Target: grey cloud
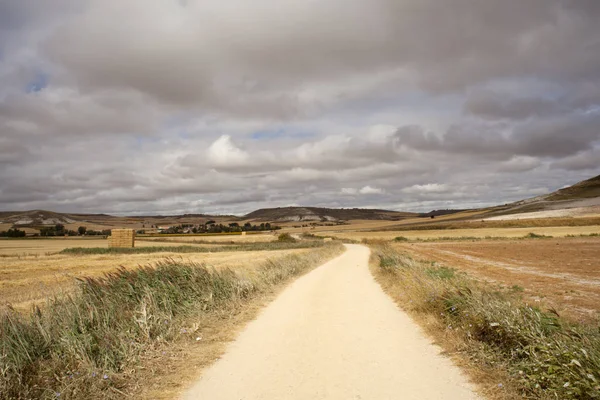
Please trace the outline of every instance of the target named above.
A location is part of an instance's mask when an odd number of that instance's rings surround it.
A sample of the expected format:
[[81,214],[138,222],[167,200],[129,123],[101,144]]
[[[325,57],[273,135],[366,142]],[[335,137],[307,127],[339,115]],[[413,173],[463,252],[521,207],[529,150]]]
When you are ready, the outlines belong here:
[[[600,124],[600,9],[597,1],[513,0],[491,2],[418,0],[332,1],[321,3],[266,0],[230,3],[207,1],[28,0],[0,2],[0,209],[52,208],[63,211],[154,213],[177,212],[244,212],[253,207],[295,205],[371,206],[414,209],[492,204],[526,197],[600,173],[598,155]],[[48,85],[39,92],[24,93],[27,86],[41,74],[48,77]],[[355,194],[342,192],[343,188],[355,188]]]
[[298,93],[307,85],[353,75],[360,79],[362,75],[404,67],[425,89],[442,90],[461,88],[493,78],[535,74],[551,79],[583,79],[593,73],[591,66],[598,63],[600,53],[591,48],[598,36],[595,24],[599,15],[596,7],[581,4],[577,7],[564,7],[560,1],[535,0],[524,3],[517,1],[475,3],[464,0],[441,4],[435,0],[405,1],[380,0],[369,3],[338,1],[317,5],[286,3],[285,7],[275,7],[271,1],[241,3],[234,7],[222,8],[222,3],[191,1],[184,7],[172,1],[149,5],[145,2],[130,2],[125,6],[115,0],[91,1],[85,11],[65,20],[45,46],[46,55],[79,79],[85,87],[129,87],[167,101],[182,104],[195,103],[221,109],[230,107],[240,113],[238,98],[246,98],[249,105],[266,97],[273,99],[263,113],[281,113],[286,108],[285,93]]
[[530,121],[514,126],[498,123],[475,123],[465,122],[461,124],[454,124],[441,136],[426,131],[420,126],[407,126],[399,128],[395,134],[397,145],[425,151],[437,151],[454,152],[458,154],[471,154],[502,159],[507,159],[515,155],[547,157],[565,157],[593,147],[594,143],[600,140],[600,115],[594,114],[577,114]]
[[468,97],[464,107],[465,112],[474,115],[489,119],[524,119],[530,117],[542,117],[568,111],[555,101],[537,98],[509,98],[500,94],[489,91],[480,91]]
[[590,150],[586,151],[564,158],[553,163],[551,166],[553,168],[563,169],[575,171],[584,170],[596,170],[600,164],[600,148],[595,148]]

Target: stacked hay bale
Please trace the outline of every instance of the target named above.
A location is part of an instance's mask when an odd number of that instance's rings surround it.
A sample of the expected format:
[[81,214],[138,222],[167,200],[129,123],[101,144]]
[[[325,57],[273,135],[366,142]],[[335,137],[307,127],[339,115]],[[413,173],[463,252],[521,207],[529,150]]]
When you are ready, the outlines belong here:
[[109,248],[133,248],[135,244],[135,229],[112,229],[110,238],[108,238],[109,242],[108,244]]

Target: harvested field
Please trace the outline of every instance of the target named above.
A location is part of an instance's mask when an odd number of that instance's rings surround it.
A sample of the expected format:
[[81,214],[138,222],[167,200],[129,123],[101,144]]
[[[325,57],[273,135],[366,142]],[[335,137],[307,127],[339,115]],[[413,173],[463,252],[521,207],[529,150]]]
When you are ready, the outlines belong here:
[[515,220],[546,218],[554,218],[565,217],[580,218],[593,217],[598,218],[600,215],[600,206],[592,206],[588,207],[580,207],[565,209],[550,210],[530,212],[526,213],[512,214],[486,218],[485,221]]
[[531,233],[542,235],[557,237],[563,237],[569,235],[587,235],[600,233],[600,225],[595,225],[591,226],[571,226],[523,228],[497,228],[434,230],[387,231],[359,232],[347,232],[337,231],[320,232],[319,235],[331,235],[343,239],[361,240],[364,239],[377,239],[390,240],[400,236],[410,239],[429,240],[435,240],[441,238],[481,238],[492,237],[515,238],[521,238]]
[[[4,264],[2,258],[17,256],[36,256],[45,255],[59,252],[67,248],[79,247],[86,248],[108,248],[108,240],[104,239],[90,238],[51,238],[47,239],[25,239],[21,240],[9,239],[0,239],[0,265]],[[144,241],[142,246],[178,246],[181,244],[175,243],[170,243],[148,242]],[[136,240],[136,245],[141,244],[139,240]]]
[[[77,278],[99,276],[107,272],[114,271],[119,267],[132,268],[152,264],[168,259],[202,263],[216,267],[225,266],[233,268],[253,268],[269,258],[275,258],[289,254],[302,254],[315,250],[311,249],[277,250],[271,251],[243,251],[208,253],[193,253],[179,254],[166,252],[146,254],[85,255],[81,256],[58,254],[43,255],[49,250],[43,244],[51,245],[53,252],[62,249],[54,242],[62,242],[62,240],[24,240],[22,241],[10,241],[13,246],[17,243],[42,243],[35,248],[39,251],[30,256],[13,256],[0,258],[0,306],[9,303],[18,308],[23,308],[58,292],[72,288]],[[90,247],[98,247],[97,241],[76,241],[75,247],[89,242]],[[73,247],[73,240],[63,240],[68,243]],[[158,247],[166,243],[156,243]],[[173,242],[173,246],[180,245]],[[108,246],[104,240],[104,246]]]
[[600,316],[600,238],[558,238],[538,240],[522,240],[461,242],[401,243],[394,244],[395,248],[403,250],[419,260],[435,261],[441,265],[467,271],[476,277],[514,288],[518,291],[523,290],[523,294],[534,302],[542,302],[573,318],[591,318]]
[[150,241],[170,242],[187,243],[193,242],[204,243],[215,243],[219,244],[224,243],[245,243],[268,242],[276,240],[278,234],[260,234],[232,235],[190,235],[170,236],[166,235],[160,236],[161,235],[151,236],[138,236],[137,240]]

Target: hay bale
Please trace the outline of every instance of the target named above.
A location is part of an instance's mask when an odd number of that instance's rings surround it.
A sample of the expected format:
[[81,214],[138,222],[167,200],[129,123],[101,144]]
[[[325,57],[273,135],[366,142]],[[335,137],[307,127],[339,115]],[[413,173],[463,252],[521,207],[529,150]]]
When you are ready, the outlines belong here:
[[133,248],[135,245],[135,229],[111,229],[111,236],[107,239],[109,240],[108,244],[109,248]]

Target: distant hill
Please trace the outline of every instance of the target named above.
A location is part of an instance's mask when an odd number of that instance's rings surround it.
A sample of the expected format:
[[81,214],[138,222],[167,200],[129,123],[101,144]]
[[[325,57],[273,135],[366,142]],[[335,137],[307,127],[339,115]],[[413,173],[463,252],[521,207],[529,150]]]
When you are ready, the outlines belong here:
[[578,183],[569,187],[561,189],[546,196],[544,200],[549,201],[555,201],[579,199],[595,198],[600,197],[600,175],[595,177]]
[[12,224],[17,227],[22,227],[41,226],[61,224],[69,224],[77,222],[78,219],[67,214],[63,214],[50,211],[38,210],[31,210],[33,211],[19,212],[6,212],[0,213],[0,223],[8,224]]
[[284,207],[280,208],[269,208],[256,210],[244,216],[243,220],[252,220],[278,222],[307,221],[316,222],[335,221],[358,220],[386,220],[393,221],[416,216],[418,215],[413,213],[374,209],[346,208],[337,209],[331,208],[307,207]]
[[600,206],[600,175],[580,182],[568,187],[563,188],[551,193],[519,201],[501,206],[493,207],[486,213],[486,217],[542,211],[578,208],[583,207],[596,207]]
[[433,210],[427,213],[422,213],[417,216],[422,217],[434,217],[453,214],[458,213],[465,211],[469,211],[465,209],[445,209],[443,210]]
[[466,210],[436,210],[422,214],[375,209],[353,208],[289,207],[259,209],[241,217],[226,215],[215,216],[203,214],[189,214],[169,216],[129,216],[121,217],[104,214],[71,214],[40,210],[9,212],[0,212],[0,224],[11,225],[17,227],[30,228],[60,224],[93,224],[101,226],[117,226],[138,224],[140,228],[144,225],[164,224],[196,223],[200,220],[212,219],[220,223],[249,220],[260,222],[335,222],[353,220],[370,220],[395,221],[417,217],[434,217],[457,213],[457,219],[478,219],[531,212],[589,207],[600,210],[600,175],[548,194],[486,209],[483,214],[472,217],[461,216],[460,211]]

